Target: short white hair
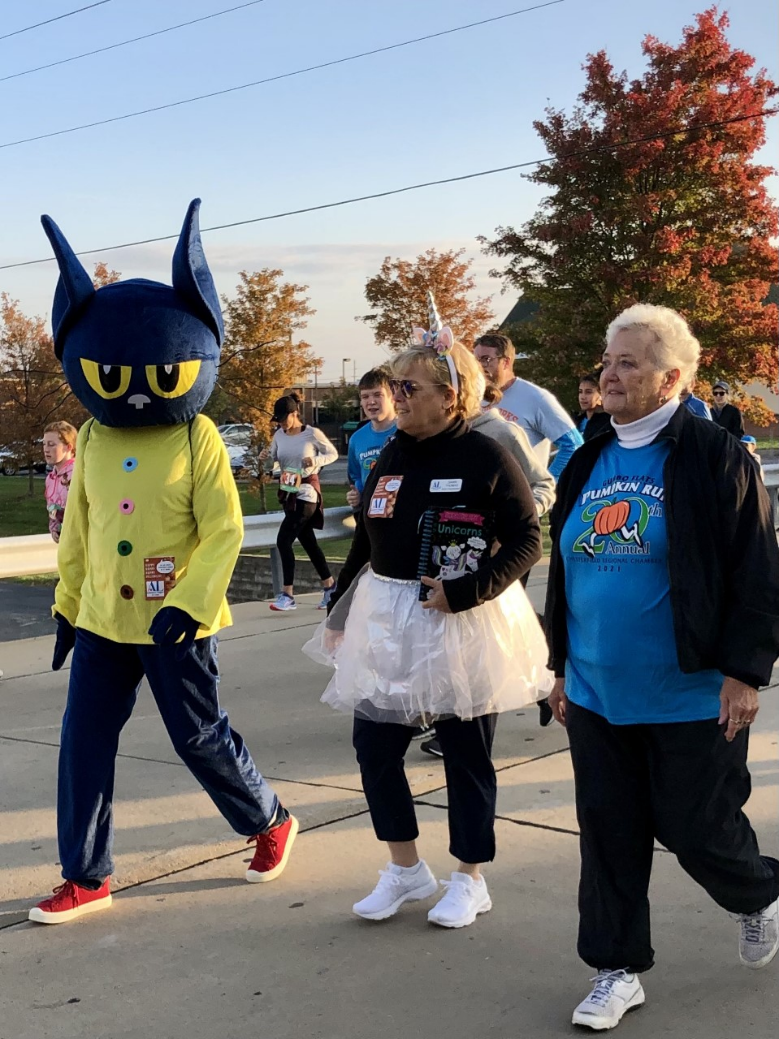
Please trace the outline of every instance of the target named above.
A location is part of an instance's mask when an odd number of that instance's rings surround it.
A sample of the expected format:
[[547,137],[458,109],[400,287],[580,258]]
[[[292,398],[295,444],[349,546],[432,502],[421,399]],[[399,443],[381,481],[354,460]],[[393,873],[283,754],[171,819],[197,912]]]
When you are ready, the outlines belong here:
[[611,322],[606,333],[606,345],[610,346],[618,332],[630,329],[642,329],[652,333],[653,341],[648,345],[657,370],[666,372],[677,368],[680,372],[679,390],[687,388],[695,376],[700,358],[700,343],[693,334],[686,320],[677,312],[669,308],[651,304],[636,304],[626,309]]

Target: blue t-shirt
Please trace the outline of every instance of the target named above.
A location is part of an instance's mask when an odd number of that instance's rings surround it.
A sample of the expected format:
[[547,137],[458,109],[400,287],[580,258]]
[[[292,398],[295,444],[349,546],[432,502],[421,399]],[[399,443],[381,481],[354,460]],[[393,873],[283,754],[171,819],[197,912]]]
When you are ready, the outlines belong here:
[[612,724],[636,724],[708,720],[719,716],[722,674],[714,669],[686,675],[680,670],[674,635],[670,597],[663,478],[663,465],[671,447],[662,441],[637,449],[625,449],[615,440],[603,450],[561,532],[560,548],[564,565],[567,606],[568,656],[566,667],[566,693],[573,702],[603,716]]
[[380,453],[387,439],[397,431],[395,422],[388,429],[378,432],[374,431],[370,421],[354,433],[350,439],[348,449],[347,469],[349,482],[354,485],[357,490],[362,493],[366,479],[377,461]]

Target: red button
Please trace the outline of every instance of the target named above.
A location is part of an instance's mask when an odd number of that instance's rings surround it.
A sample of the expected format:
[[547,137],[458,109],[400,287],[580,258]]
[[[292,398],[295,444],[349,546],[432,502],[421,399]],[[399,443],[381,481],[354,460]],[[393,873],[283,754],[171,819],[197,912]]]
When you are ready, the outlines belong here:
[[120,589],[120,594],[123,599],[128,600],[133,599],[134,595],[134,591],[132,587],[127,585],[123,585]]

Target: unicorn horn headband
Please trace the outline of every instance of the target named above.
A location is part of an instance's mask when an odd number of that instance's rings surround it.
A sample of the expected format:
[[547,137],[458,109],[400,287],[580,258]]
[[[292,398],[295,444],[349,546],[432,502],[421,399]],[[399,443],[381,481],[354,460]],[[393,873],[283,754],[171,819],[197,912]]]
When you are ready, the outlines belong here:
[[449,370],[451,385],[455,392],[459,394],[459,380],[456,368],[451,352],[454,341],[453,333],[448,326],[443,326],[435,302],[432,292],[428,290],[427,297],[430,330],[426,331],[418,327],[413,327],[413,339],[414,343],[428,348],[434,351],[438,357],[446,362]]

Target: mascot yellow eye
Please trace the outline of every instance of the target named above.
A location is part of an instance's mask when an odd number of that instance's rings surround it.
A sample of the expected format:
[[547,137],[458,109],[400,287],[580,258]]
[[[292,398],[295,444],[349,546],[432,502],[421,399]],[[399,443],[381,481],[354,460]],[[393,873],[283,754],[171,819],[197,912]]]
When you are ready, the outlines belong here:
[[175,364],[146,366],[146,375],[150,387],[155,394],[165,399],[174,399],[182,396],[190,390],[197,379],[201,365],[201,360],[192,360]]
[[91,388],[103,399],[112,399],[117,398],[126,393],[130,382],[132,370],[130,366],[104,364],[81,358],[80,363],[85,376]]

